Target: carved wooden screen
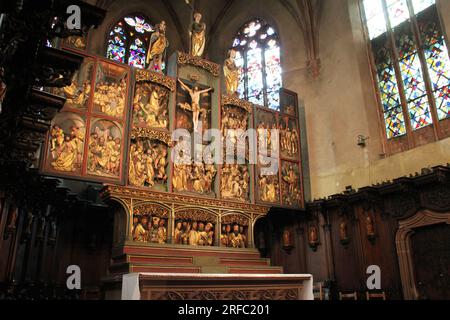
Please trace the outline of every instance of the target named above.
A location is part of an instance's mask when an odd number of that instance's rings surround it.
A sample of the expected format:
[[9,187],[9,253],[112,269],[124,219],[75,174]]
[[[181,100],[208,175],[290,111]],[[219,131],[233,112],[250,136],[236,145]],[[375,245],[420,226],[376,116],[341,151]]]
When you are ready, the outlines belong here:
[[373,57],[372,61],[381,110],[381,117],[385,128],[384,133],[387,141],[388,153],[392,154],[445,138],[450,135],[450,98],[449,94],[450,82],[450,62],[448,49],[440,23],[435,0],[364,0],[362,7]]
[[75,75],[70,86],[55,90],[53,93],[66,98],[66,103],[62,111],[55,117],[47,139],[47,143],[43,153],[41,168],[46,174],[79,178],[86,180],[112,182],[121,182],[123,175],[122,171],[124,154],[126,146],[125,141],[126,125],[128,117],[128,99],[129,71],[128,67],[111,62],[107,60],[90,56],[86,56],[82,67]]
[[[258,161],[255,169],[256,185],[255,199],[259,203],[277,206],[292,207],[296,208],[303,207],[304,203],[302,179],[302,169],[300,143],[300,135],[298,113],[298,99],[296,93],[283,89],[281,92],[281,112],[276,112],[266,108],[256,107],[254,124],[257,135]],[[262,151],[265,147],[268,151]]]

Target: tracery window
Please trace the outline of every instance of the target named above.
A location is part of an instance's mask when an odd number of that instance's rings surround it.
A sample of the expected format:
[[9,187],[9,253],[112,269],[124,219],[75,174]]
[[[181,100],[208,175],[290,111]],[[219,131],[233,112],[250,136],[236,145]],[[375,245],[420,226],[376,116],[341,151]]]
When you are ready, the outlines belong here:
[[389,143],[406,138],[408,147],[399,149],[405,149],[441,139],[449,135],[450,107],[450,63],[448,47],[441,27],[435,0],[363,0],[363,11],[372,52],[377,85],[385,126],[386,137]]
[[109,35],[107,53],[107,58],[120,63],[124,63],[139,68],[145,68],[146,64],[146,56],[151,34],[154,30],[153,26],[149,24],[143,16],[139,15],[130,15],[120,20],[111,30]]
[[238,90],[240,97],[256,104],[268,107],[275,110],[279,110],[280,106],[280,90],[282,86],[282,70],[280,60],[280,48],[278,36],[274,28],[264,21],[260,19],[256,19],[244,25],[240,30],[235,38],[232,46],[237,52],[236,64],[241,68],[241,75],[240,84]]

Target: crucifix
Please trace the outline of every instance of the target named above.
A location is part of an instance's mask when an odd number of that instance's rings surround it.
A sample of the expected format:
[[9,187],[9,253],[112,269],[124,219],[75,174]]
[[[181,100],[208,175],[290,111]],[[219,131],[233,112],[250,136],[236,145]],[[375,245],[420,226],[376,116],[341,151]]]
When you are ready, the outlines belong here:
[[191,111],[193,114],[193,119],[192,117],[194,132],[198,132],[198,127],[200,119],[200,114],[208,111],[205,109],[200,107],[200,100],[203,94],[207,94],[209,92],[213,90],[213,88],[208,88],[201,91],[198,86],[195,85],[191,88],[179,79],[178,80],[183,90],[189,93],[191,100],[191,104],[187,103],[178,103],[179,107],[185,110]]

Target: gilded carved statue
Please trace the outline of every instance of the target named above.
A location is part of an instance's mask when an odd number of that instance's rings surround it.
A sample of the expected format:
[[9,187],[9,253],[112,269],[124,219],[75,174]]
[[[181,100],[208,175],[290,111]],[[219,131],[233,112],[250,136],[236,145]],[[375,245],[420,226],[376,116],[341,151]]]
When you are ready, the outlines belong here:
[[166,36],[166,22],[161,20],[161,23],[156,26],[156,31],[152,35],[150,40],[150,44],[146,60],[147,66],[148,64],[148,69],[154,71],[158,72],[162,72],[165,56],[166,49],[169,47],[169,42]]
[[69,36],[65,41],[66,44],[70,46],[81,50],[85,50],[86,48],[86,37],[80,36]]
[[299,176],[295,169],[293,165],[289,165],[283,172],[282,179],[286,186],[283,189],[283,199],[285,204],[292,205],[297,204],[300,199],[299,184]]
[[80,168],[82,164],[82,157],[85,137],[84,128],[80,128],[76,126],[72,126],[71,133],[66,135],[61,127],[55,124],[50,131],[50,142],[51,154],[53,161],[50,163],[54,170],[65,172],[73,172]]
[[277,132],[278,128],[277,124],[275,123],[274,122],[271,126],[270,124],[263,121],[262,121],[257,125],[256,129],[258,140],[258,149],[261,150],[274,151],[278,150],[277,139],[275,133]]
[[214,225],[209,222],[206,223],[202,221],[177,221],[175,230],[174,235],[174,244],[197,246],[214,246]]
[[85,81],[80,88],[78,82],[73,79],[72,84],[61,89],[67,99],[66,100],[66,105],[76,108],[83,108],[86,104],[89,98],[91,91],[91,85],[89,80]]
[[206,23],[201,22],[202,18],[202,14],[198,12],[194,13],[192,26],[190,31],[191,43],[191,48],[190,55],[197,57],[202,57],[205,49],[206,43]]
[[290,157],[294,157],[298,156],[299,146],[299,135],[297,130],[295,126],[291,129],[287,123],[286,128],[282,127],[280,129],[281,142],[280,140],[281,147],[281,151],[286,154]]
[[191,104],[187,103],[179,103],[178,106],[182,109],[190,111],[193,113],[192,119],[194,132],[199,132],[200,115],[208,111],[201,108],[200,104],[200,100],[203,95],[213,90],[213,88],[203,89],[205,90],[200,90],[198,86],[191,88],[179,79],[178,80],[183,90],[189,93],[191,101]]
[[374,237],[375,235],[375,231],[374,222],[370,214],[366,217],[366,228],[367,236],[370,237]]
[[235,62],[236,56],[236,50],[232,49],[228,51],[228,57],[225,61],[223,69],[224,73],[227,94],[233,96],[237,94],[239,83],[240,75],[240,71]]
[[278,201],[279,199],[279,189],[278,176],[260,176],[259,182],[260,196],[260,200],[264,202],[274,203]]
[[132,233],[133,237],[133,241],[138,242],[142,242],[159,244],[163,244],[167,243],[167,235],[166,220],[155,216],[151,218],[151,223],[149,223],[149,216],[145,215],[141,217],[137,216],[134,217]]
[[317,227],[315,225],[311,225],[309,229],[308,237],[308,241],[310,246],[313,247],[317,246],[318,242],[319,242],[318,233]]
[[140,242],[147,242],[148,240],[149,235],[148,226],[148,217],[144,215],[134,228],[132,233],[133,235],[133,241]]
[[225,226],[225,234],[223,230],[222,232],[221,239],[221,245],[224,246],[232,248],[245,248],[246,246],[246,236],[244,235],[244,231],[243,227],[238,225],[239,224],[235,224],[234,226],[233,224],[232,230],[230,225]]
[[345,221],[341,221],[339,225],[339,231],[340,239],[341,243],[345,244],[349,242],[348,232],[347,229],[347,225]]

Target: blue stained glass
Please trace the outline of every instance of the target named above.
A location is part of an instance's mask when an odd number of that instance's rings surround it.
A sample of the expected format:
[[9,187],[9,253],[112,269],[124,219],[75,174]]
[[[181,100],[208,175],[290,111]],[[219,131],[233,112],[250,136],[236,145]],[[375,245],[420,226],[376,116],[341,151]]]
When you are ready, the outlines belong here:
[[387,138],[390,139],[406,134],[406,129],[404,117],[401,106],[399,106],[389,111],[384,113],[385,121],[386,128]]
[[409,102],[408,107],[410,115],[412,128],[415,130],[422,128],[429,125],[433,123],[431,112],[427,96],[423,96],[413,101]]
[[111,44],[108,48],[107,58],[121,63],[124,63],[125,59],[125,55],[126,49],[123,47],[112,45]]
[[146,52],[149,44],[148,42],[151,32],[155,32],[153,28],[145,19],[139,16],[134,16],[132,17],[126,17],[121,20],[114,26],[109,35],[107,54],[105,55],[110,59],[122,63],[127,63],[131,66],[138,68],[145,68],[146,58]]
[[146,52],[145,48],[143,46],[143,42],[139,39],[135,39],[135,41],[130,47],[130,55],[128,61],[129,66],[133,66],[141,69],[145,68]]
[[268,107],[272,109],[279,110],[280,104],[280,96],[279,92],[282,85],[282,73],[280,61],[280,48],[277,46],[265,51],[266,75]]
[[402,74],[404,84],[406,97],[409,101],[417,98],[426,94],[426,90],[425,85],[423,78],[420,60],[418,54],[416,53],[405,58],[399,61]]
[[262,66],[262,51],[259,47],[248,51],[247,54],[247,72],[248,94],[248,100],[255,104],[264,105],[264,97],[263,92],[264,88]]
[[244,62],[244,58],[240,52],[236,52],[236,58],[235,62],[240,71],[240,76],[238,90],[239,97],[242,99],[245,99],[246,94],[245,89],[245,81]]
[[444,87],[439,90],[435,92],[435,98],[437,111],[439,120],[442,120],[450,118],[450,86],[446,86],[448,87]]

